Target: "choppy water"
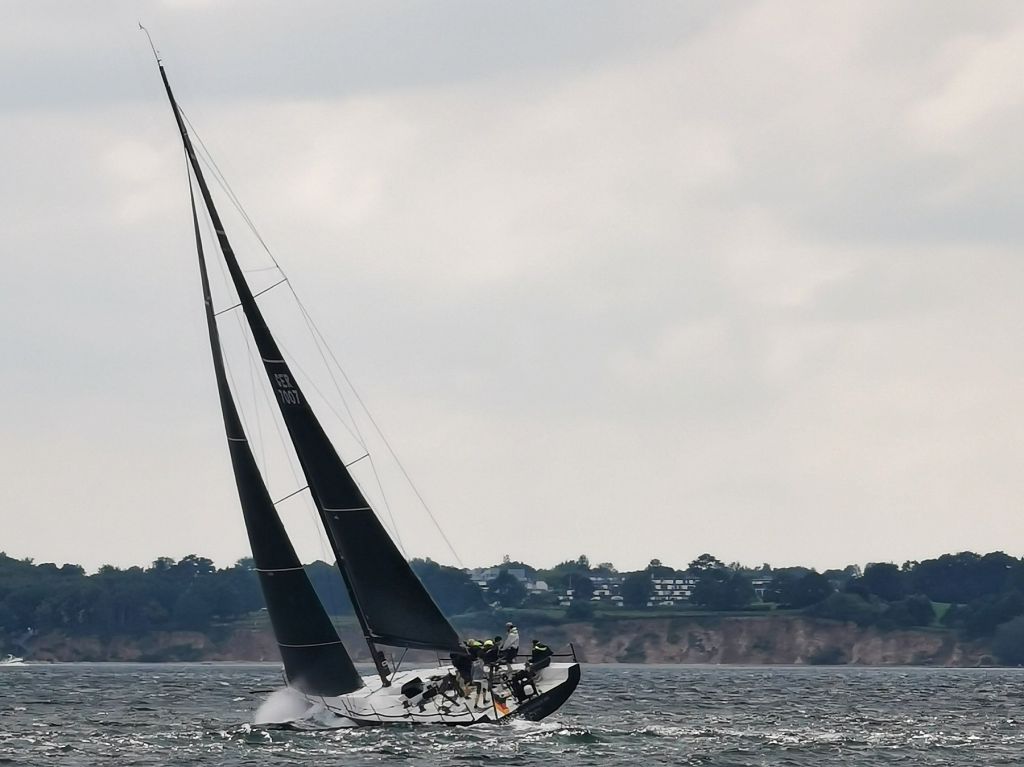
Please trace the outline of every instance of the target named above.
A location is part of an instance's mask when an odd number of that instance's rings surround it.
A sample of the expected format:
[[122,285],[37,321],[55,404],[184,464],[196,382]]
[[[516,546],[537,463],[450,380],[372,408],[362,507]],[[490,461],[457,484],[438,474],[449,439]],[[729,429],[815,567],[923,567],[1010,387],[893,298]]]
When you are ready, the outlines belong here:
[[309,733],[263,730],[246,724],[265,695],[279,683],[279,673],[272,665],[194,664],[167,665],[69,664],[0,669],[0,763],[23,765],[375,765],[403,764],[458,765],[726,765],[1024,765],[1024,670],[679,667],[657,666],[585,667],[580,689],[563,709],[545,722],[466,728],[388,728]]

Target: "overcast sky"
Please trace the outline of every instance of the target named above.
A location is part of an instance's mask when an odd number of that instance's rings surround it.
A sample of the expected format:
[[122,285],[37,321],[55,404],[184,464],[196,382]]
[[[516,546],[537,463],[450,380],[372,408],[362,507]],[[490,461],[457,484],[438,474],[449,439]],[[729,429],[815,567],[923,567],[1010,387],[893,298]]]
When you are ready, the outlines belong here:
[[[248,552],[220,421],[203,321],[181,147],[139,19],[149,27],[186,111],[392,443],[466,566],[494,563],[504,554],[542,566],[579,555],[636,569],[653,557],[681,566],[706,550],[728,561],[818,566],[915,559],[966,549],[1023,554],[1024,214],[1024,7],[1018,2],[687,2],[49,2],[33,0],[0,7],[0,210],[2,219],[0,457],[0,551],[44,561],[129,565],[195,552],[227,565]],[[407,554],[456,561],[408,492],[386,488]],[[327,553],[306,503],[281,504],[304,559]],[[270,475],[275,497],[297,488],[289,474]]]

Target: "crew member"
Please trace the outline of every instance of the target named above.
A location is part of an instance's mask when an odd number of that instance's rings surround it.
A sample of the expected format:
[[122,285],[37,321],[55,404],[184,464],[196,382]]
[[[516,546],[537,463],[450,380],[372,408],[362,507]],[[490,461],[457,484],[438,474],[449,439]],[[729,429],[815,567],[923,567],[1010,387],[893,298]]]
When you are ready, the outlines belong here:
[[498,645],[494,640],[488,639],[482,643],[481,659],[489,666],[493,666],[498,661]]
[[538,671],[550,665],[553,653],[551,649],[537,640],[533,638],[529,667],[533,671]]
[[505,638],[501,643],[500,652],[501,659],[505,662],[512,663],[515,659],[518,653],[519,645],[519,635],[518,630],[512,622],[506,623],[507,634]]
[[470,655],[467,653],[459,651],[450,653],[452,664],[459,676],[463,689],[467,688],[472,678],[472,665],[473,661]]
[[485,680],[487,676],[482,658],[478,657],[472,661],[471,672],[471,685],[476,690],[475,699],[475,705],[478,707],[489,702],[484,690],[485,684]]

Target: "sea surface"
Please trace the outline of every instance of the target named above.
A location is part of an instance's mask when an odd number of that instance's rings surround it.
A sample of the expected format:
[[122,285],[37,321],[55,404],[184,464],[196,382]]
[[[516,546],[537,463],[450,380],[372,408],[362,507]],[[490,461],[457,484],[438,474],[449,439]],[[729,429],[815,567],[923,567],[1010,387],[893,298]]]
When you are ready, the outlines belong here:
[[259,705],[281,682],[278,668],[269,664],[58,664],[0,668],[0,763],[20,765],[343,765],[547,765],[825,765],[1024,765],[1024,670],[988,670],[671,666],[584,666],[581,686],[564,708],[544,722],[455,728],[438,727],[361,729],[318,732],[268,730],[248,724]]

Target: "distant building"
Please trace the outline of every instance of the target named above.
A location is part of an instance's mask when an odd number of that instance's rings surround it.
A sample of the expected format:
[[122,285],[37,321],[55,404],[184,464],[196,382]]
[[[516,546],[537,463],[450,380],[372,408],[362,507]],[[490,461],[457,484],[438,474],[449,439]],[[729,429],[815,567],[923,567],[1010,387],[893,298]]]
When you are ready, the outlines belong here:
[[[625,577],[616,574],[607,576],[587,574],[588,578],[594,588],[588,601],[595,603],[606,603],[618,607],[622,607],[622,599],[619,592]],[[556,590],[552,592],[558,599],[557,605],[565,607],[570,606],[577,598],[574,588],[567,588],[562,590]]]
[[508,568],[500,567],[480,568],[469,569],[465,571],[473,582],[484,592],[488,591],[490,582],[496,579],[503,571],[507,572],[524,585],[530,594],[548,594],[550,589],[547,583],[541,580],[532,580],[529,576],[528,571],[523,568]]
[[763,601],[765,592],[773,579],[770,577],[756,577],[751,579],[751,584],[758,600]]
[[689,602],[697,582],[696,578],[687,576],[671,578],[651,578],[652,591],[647,603],[647,607],[670,607],[683,603]]

